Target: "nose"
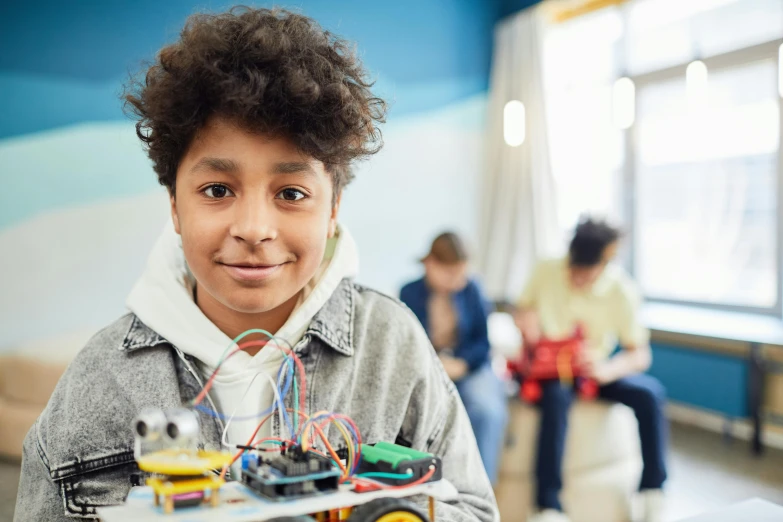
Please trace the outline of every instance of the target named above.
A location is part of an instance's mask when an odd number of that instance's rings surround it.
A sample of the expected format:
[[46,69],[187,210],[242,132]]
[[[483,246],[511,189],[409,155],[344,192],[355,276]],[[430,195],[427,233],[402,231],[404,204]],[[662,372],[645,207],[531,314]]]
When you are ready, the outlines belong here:
[[250,245],[257,245],[263,242],[274,240],[277,236],[277,232],[274,209],[272,204],[261,197],[247,197],[238,198],[234,205],[234,214],[231,225],[230,234],[234,237]]

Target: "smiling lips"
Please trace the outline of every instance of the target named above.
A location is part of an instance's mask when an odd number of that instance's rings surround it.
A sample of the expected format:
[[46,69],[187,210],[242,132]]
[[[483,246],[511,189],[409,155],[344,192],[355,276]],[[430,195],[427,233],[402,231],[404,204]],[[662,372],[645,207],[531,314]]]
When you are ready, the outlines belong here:
[[234,279],[242,281],[261,281],[270,278],[280,270],[283,264],[266,264],[244,263],[220,263]]

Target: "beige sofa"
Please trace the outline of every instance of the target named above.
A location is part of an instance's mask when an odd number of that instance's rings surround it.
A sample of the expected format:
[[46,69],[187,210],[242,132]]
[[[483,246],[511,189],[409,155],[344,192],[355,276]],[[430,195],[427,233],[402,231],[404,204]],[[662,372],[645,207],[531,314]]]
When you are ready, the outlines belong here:
[[[630,501],[639,481],[641,470],[641,456],[636,420],[631,410],[624,406],[598,402],[575,401],[569,416],[569,426],[564,463],[562,502],[573,522],[625,522],[630,520]],[[535,451],[539,418],[537,409],[513,399],[509,404],[509,419],[507,443],[503,453],[496,493],[503,522],[524,522],[533,507],[534,491]],[[493,355],[498,358],[517,358],[521,339],[512,317],[505,313],[492,313],[489,318],[489,334]],[[504,364],[500,362],[496,365],[500,371]]]
[[21,457],[22,445],[25,435],[45,406],[57,382],[71,360],[86,343],[93,332],[79,332],[69,335],[64,335],[53,338],[6,347],[0,353],[0,456],[15,459]]
[[[641,456],[636,421],[632,411],[624,406],[598,402],[576,401],[571,409],[564,461],[562,503],[572,522],[626,522],[630,520],[630,501],[639,481],[641,470]],[[537,409],[514,400],[510,405],[510,416],[507,444],[502,459],[499,481],[496,490],[503,522],[524,522],[534,504],[535,447],[539,417]]]

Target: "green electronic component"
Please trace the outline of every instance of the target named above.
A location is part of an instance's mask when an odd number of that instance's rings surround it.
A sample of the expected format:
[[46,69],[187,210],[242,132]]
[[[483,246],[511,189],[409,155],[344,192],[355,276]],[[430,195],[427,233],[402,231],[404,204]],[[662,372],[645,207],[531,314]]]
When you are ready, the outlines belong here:
[[372,446],[363,446],[362,450],[363,458],[369,462],[376,463],[379,461],[385,461],[396,467],[403,461],[408,460],[428,459],[434,456],[429,453],[423,452],[402,446],[386,442],[379,442]]
[[433,454],[386,442],[379,442],[373,445],[362,445],[362,456],[359,468],[359,473],[397,474],[402,476],[398,478],[386,477],[378,479],[384,482],[399,484],[415,481],[428,473],[431,468],[434,472],[428,481],[441,479],[441,459]]

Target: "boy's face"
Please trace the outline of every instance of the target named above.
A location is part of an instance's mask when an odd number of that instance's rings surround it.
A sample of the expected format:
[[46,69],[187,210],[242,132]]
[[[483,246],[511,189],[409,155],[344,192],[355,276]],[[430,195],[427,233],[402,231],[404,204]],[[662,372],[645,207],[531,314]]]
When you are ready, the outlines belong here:
[[613,242],[605,247],[600,260],[598,264],[591,266],[581,266],[569,265],[569,277],[572,288],[579,291],[586,291],[590,289],[601,276],[609,263],[616,257],[619,246],[618,242]]
[[425,270],[425,276],[428,284],[433,291],[441,293],[454,293],[463,289],[467,284],[467,262],[460,262],[447,264],[428,257],[423,262]]
[[175,196],[171,196],[171,208],[175,229],[181,236],[185,258],[197,282],[199,306],[224,315],[241,314],[262,314],[295,301],[299,292],[314,275],[323,258],[327,238],[334,236],[339,202],[333,205],[331,177],[321,162],[305,156],[286,138],[251,133],[222,118],[214,118],[196,135],[177,169]]

